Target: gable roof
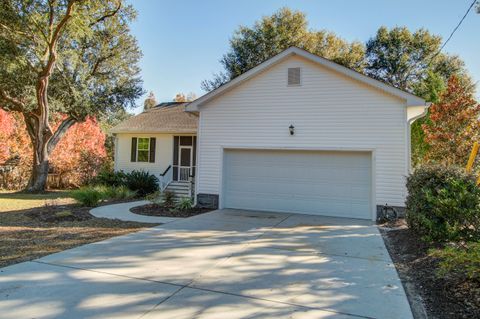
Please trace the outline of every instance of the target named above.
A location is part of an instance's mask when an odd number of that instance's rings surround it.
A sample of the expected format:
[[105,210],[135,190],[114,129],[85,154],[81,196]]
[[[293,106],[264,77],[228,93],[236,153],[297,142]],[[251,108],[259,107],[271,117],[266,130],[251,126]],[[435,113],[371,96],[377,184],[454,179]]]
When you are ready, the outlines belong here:
[[143,112],[122,122],[110,130],[111,133],[197,133],[198,116],[188,112],[185,112],[185,106],[189,103],[177,102],[164,102],[166,103],[161,103],[153,108]]
[[199,107],[218,96],[230,90],[253,77],[259,73],[291,56],[297,55],[332,70],[351,78],[383,91],[387,93],[405,100],[408,106],[426,106],[425,100],[412,94],[372,78],[324,58],[297,47],[290,47],[239,76],[192,102],[186,108],[187,111],[198,111]]

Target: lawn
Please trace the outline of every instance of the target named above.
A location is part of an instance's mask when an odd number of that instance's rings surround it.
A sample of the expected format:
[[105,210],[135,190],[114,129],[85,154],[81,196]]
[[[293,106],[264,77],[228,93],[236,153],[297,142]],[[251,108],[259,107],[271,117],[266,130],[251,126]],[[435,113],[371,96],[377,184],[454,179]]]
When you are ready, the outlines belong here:
[[37,258],[77,246],[137,231],[155,225],[133,222],[127,222],[94,217],[88,213],[90,208],[82,207],[75,203],[73,199],[69,198],[67,192],[49,192],[44,194],[0,193],[0,267]]
[[47,204],[73,203],[73,199],[68,197],[68,192],[64,191],[54,191],[40,194],[33,194],[14,192],[0,192],[0,213],[5,212],[29,209],[37,207],[45,206]]

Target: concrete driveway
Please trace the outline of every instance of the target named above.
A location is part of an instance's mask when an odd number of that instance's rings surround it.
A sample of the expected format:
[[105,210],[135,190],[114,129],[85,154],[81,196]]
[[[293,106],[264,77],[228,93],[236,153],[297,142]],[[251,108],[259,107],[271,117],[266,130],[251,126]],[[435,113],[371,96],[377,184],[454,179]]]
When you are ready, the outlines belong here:
[[412,318],[411,311],[400,281],[376,227],[364,221],[292,214],[229,210],[220,210],[206,214],[174,222],[144,231],[80,247],[32,261],[0,269],[0,318],[199,318],[203,319],[272,318]]

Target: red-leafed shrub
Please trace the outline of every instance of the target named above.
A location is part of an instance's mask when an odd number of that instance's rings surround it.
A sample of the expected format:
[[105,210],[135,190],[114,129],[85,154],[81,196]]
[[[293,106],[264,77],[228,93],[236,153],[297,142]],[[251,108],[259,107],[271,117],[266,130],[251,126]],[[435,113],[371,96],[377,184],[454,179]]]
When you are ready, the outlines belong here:
[[[107,159],[105,144],[106,137],[95,118],[87,118],[84,122],[78,123],[71,127],[57,145],[50,157],[51,169],[49,176],[49,187],[60,188],[80,186],[96,174]],[[30,177],[32,161],[32,146],[23,121],[18,114],[4,111],[0,109],[0,188],[7,189],[20,189],[26,186]],[[54,115],[55,126],[61,122],[63,115]]]

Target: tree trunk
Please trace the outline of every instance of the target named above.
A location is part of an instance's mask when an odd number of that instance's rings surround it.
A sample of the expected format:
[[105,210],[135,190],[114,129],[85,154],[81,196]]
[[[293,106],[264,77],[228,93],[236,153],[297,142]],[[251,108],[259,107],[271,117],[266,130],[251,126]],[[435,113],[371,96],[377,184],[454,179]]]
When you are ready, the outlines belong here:
[[30,192],[41,192],[45,190],[46,186],[49,168],[49,164],[48,160],[40,160],[38,164],[34,163],[33,165],[31,177],[29,185],[27,189]]
[[33,192],[40,192],[45,191],[49,168],[49,161],[50,155],[59,141],[71,126],[77,121],[70,117],[65,119],[58,127],[56,131],[52,134],[48,121],[39,121],[36,115],[23,115],[27,124],[27,128],[33,147],[33,156],[32,171],[28,186],[26,191]]

